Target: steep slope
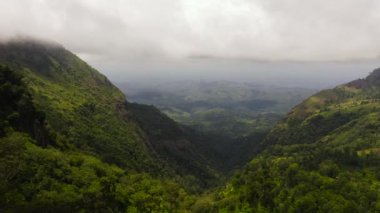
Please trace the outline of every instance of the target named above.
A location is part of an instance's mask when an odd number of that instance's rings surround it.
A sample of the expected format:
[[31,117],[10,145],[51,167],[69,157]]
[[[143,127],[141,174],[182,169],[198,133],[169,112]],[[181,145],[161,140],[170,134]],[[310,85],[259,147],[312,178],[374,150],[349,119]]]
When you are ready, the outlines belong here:
[[380,69],[376,69],[367,78],[357,80],[330,90],[322,91],[312,96],[293,109],[284,120],[277,125],[262,142],[261,147],[262,152],[249,163],[244,170],[237,174],[225,188],[214,195],[214,201],[207,204],[210,209],[222,209],[228,211],[287,212],[375,212],[380,211],[380,92]]
[[172,120],[153,106],[144,105],[135,103],[127,103],[126,108],[128,112],[129,119],[135,122],[144,133],[148,146],[159,158],[165,162],[178,173],[182,175],[181,179],[185,180],[191,189],[197,191],[202,191],[202,189],[197,187],[199,180],[194,180],[194,175],[208,186],[216,186],[218,174],[215,169],[220,170],[224,167],[218,164],[224,161],[213,148],[210,143],[215,139],[187,127],[180,125]]
[[[147,168],[152,166],[152,159],[148,156],[141,140],[136,133],[136,127],[126,122],[122,122],[120,116],[116,110],[123,104],[124,97],[116,88],[111,85],[107,79],[78,58],[56,44],[45,44],[28,41],[4,43],[0,47],[0,62],[16,70],[22,70],[27,85],[33,96],[37,108],[45,112],[50,128],[56,131],[59,144],[72,144],[84,150],[95,153],[102,154],[105,160],[130,168]],[[146,160],[146,165],[142,164]]]
[[[184,157],[179,153],[172,152],[166,153],[162,152],[157,144],[164,141],[154,139],[150,136],[149,129],[141,128],[141,124],[130,118],[125,97],[116,87],[111,84],[107,78],[81,60],[76,56],[59,45],[55,44],[30,40],[12,41],[0,44],[0,64],[6,65],[19,72],[24,76],[24,81],[33,98],[34,103],[37,109],[46,115],[47,130],[51,134],[54,141],[52,145],[63,150],[75,148],[93,155],[98,156],[105,162],[115,164],[129,171],[148,172],[154,175],[169,176],[176,174],[194,176],[204,183],[214,178],[215,171],[209,167],[209,163],[203,155],[204,151],[198,148],[197,144],[186,136],[184,131],[176,131],[177,136],[172,138],[168,137],[165,141],[165,147],[176,146],[182,141],[186,141],[182,148],[188,154]],[[171,125],[172,121],[166,118],[156,125],[166,126],[167,122]],[[155,116],[162,117],[157,110],[150,114],[154,120]],[[144,122],[150,122],[148,117]],[[139,107],[144,109],[144,105]]]
[[[32,96],[29,92],[19,73],[6,67],[0,66],[0,196],[0,212],[167,212],[173,209],[187,209],[192,202],[192,198],[175,182],[168,180],[158,180],[147,174],[127,172],[120,168],[105,163],[95,157],[74,149],[64,151],[49,145],[56,142],[54,136],[48,128],[43,111],[37,110],[33,103]],[[185,199],[189,205],[183,206]]]
[[283,121],[275,127],[266,139],[263,144],[267,145],[272,144],[292,144],[313,143],[319,141],[324,137],[329,134],[343,130],[346,125],[353,129],[364,125],[359,121],[364,121],[368,123],[377,121],[369,118],[372,116],[376,117],[380,103],[380,90],[379,77],[380,69],[376,69],[365,79],[361,79],[342,85],[330,90],[322,91],[305,100],[305,101],[293,109]]

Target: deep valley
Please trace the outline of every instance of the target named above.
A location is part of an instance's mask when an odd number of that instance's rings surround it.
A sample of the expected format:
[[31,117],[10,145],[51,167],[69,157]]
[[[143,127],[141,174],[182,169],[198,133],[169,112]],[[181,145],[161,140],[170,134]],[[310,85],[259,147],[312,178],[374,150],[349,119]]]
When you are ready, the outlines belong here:
[[191,82],[157,86],[153,88],[134,88],[125,83],[117,83],[117,87],[105,76],[59,44],[29,39],[0,42],[0,212],[376,212],[380,210],[380,69],[375,69],[366,77],[322,91],[302,88],[280,88],[232,82]]

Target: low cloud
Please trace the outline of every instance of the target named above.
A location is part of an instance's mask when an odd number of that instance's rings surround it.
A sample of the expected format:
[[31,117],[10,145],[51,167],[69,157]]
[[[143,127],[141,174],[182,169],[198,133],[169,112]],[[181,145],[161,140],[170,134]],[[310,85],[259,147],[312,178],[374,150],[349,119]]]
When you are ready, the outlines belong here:
[[113,60],[117,61],[140,60],[184,59],[195,56],[214,58],[249,58],[263,60],[343,60],[367,58],[377,58],[380,54],[380,12],[380,2],[373,0],[344,0],[328,1],[312,0],[308,1],[300,0],[267,1],[251,0],[158,0],[154,1],[142,0],[137,1],[131,0],[66,0],[2,0],[0,4],[0,34],[3,38],[18,35],[25,35],[54,40],[61,43],[75,52],[96,60]]

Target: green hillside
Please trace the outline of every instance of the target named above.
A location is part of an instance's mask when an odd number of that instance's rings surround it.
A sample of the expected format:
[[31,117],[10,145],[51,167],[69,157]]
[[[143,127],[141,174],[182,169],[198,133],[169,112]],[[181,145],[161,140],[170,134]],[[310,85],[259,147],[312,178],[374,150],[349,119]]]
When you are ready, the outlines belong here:
[[[56,146],[63,148],[73,146],[88,153],[97,155],[106,162],[115,164],[129,170],[149,172],[156,174],[172,175],[180,169],[182,174],[205,176],[213,176],[214,171],[209,168],[202,155],[202,151],[197,150],[196,142],[187,137],[185,132],[178,130],[179,126],[164,116],[159,125],[167,126],[166,132],[157,134],[167,136],[165,143],[175,145],[179,140],[186,141],[185,149],[193,153],[187,155],[181,164],[173,165],[174,163],[165,159],[171,158],[170,154],[178,155],[178,153],[169,153],[165,155],[160,155],[161,151],[157,143],[164,143],[149,136],[149,129],[143,129],[135,121],[136,115],[130,118],[127,106],[126,98],[116,87],[111,84],[107,78],[81,60],[73,54],[56,44],[24,40],[26,41],[9,42],[0,45],[0,64],[4,64],[21,73],[24,77],[25,84],[33,97],[33,101],[37,109],[45,113],[48,127],[54,134]],[[156,109],[150,116],[146,122],[154,122],[155,115],[163,117]],[[142,105],[140,109],[146,109]],[[131,111],[136,110],[135,106]],[[169,137],[168,132],[172,133]]]
[[0,46],[0,63],[7,65],[13,69],[21,72],[27,87],[33,96],[33,100],[37,108],[45,113],[49,127],[53,130],[57,138],[57,144],[61,146],[68,146],[73,145],[82,150],[100,155],[105,161],[115,163],[126,168],[143,170],[156,169],[152,158],[138,133],[137,127],[130,122],[126,122],[122,120],[127,113],[123,106],[126,98],[106,78],[77,57],[58,45],[39,43],[28,41],[12,42]]
[[[203,133],[175,122],[155,107],[128,102],[124,96],[107,78],[59,45],[29,40],[0,43],[0,212],[335,212],[379,212],[380,206],[380,69],[375,70],[367,77],[313,95],[294,108],[269,131],[238,138],[239,142],[227,142],[226,134],[213,135]],[[242,164],[253,152],[255,157],[241,170],[237,172],[225,185],[222,181],[235,164]],[[221,150],[227,150],[237,156],[222,155]]]
[[193,198],[189,197],[185,191],[197,193],[216,183],[218,176],[211,159],[205,157],[204,153],[211,153],[194,134],[191,134],[153,107],[128,103],[122,93],[104,76],[71,53],[59,45],[29,40],[5,42],[0,44],[0,81],[1,104],[0,127],[0,144],[1,196],[0,211],[27,211],[38,212],[42,210],[56,212],[78,211],[82,209],[102,211],[155,211],[164,212],[173,209],[190,207],[184,200],[191,203]]
[[133,212],[149,211],[166,212],[172,209],[185,208],[190,207],[185,203],[191,203],[194,199],[187,195],[184,189],[175,182],[168,180],[159,180],[146,173],[127,172],[117,166],[104,163],[100,159],[76,149],[63,148],[56,134],[50,127],[43,112],[36,109],[32,101],[32,97],[23,81],[20,74],[6,67],[0,66],[0,184],[0,212],[84,212],[120,212],[124,211]]
[[380,69],[376,69],[365,79],[357,80],[330,90],[322,91],[312,96],[296,107],[268,134],[261,144],[262,152],[247,165],[244,170],[237,174],[225,188],[210,196],[203,198],[212,200],[203,204],[210,209],[218,209],[228,212],[234,211],[241,212],[380,212],[380,88]]

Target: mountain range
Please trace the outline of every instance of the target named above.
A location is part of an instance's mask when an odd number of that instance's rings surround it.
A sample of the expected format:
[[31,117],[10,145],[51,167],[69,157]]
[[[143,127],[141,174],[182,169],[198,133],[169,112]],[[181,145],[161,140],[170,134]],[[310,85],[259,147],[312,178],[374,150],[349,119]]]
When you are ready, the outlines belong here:
[[123,93],[109,81],[106,77],[59,44],[32,40],[14,40],[0,43],[0,172],[0,211],[9,212],[257,212],[375,212],[380,210],[380,69],[374,70],[368,77],[316,93],[296,106],[267,133],[249,147],[254,154],[249,162],[230,178],[226,175],[227,169],[222,165],[228,160],[216,150],[218,139],[176,122],[153,106],[129,102]]

